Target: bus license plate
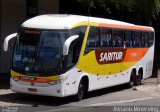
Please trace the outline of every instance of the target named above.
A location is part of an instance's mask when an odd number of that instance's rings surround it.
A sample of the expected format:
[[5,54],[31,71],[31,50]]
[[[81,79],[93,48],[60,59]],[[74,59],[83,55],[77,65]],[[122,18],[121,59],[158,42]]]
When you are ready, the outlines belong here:
[[31,92],[37,92],[37,89],[33,88],[28,88],[28,91]]

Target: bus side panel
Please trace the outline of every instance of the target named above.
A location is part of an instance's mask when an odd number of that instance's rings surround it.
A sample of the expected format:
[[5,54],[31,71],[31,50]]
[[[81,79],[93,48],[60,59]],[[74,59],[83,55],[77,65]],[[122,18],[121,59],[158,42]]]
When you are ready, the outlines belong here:
[[[98,63],[95,55],[95,51],[92,51],[85,55],[80,57],[79,65],[78,68],[90,75],[89,76],[90,83],[89,84],[89,90],[93,90],[106,87],[112,86],[129,82],[130,80],[131,71],[135,68],[137,72],[136,74],[138,74],[138,71],[141,66],[145,71],[145,65],[147,66],[146,69],[147,71],[149,66],[149,71],[145,72],[149,74],[143,78],[145,78],[149,77],[151,75],[152,67],[152,62],[153,60],[151,55],[153,55],[153,49],[151,48],[147,49],[149,48],[140,49],[142,48],[131,48],[126,51],[126,55],[124,58],[125,61],[119,62],[119,63],[101,64]],[[150,61],[145,61],[148,60]],[[147,65],[148,63],[149,65]]]
[[148,53],[146,55],[145,62],[144,66],[145,64],[145,68],[144,71],[145,69],[145,74],[142,75],[144,75],[144,79],[145,79],[151,76],[152,74],[153,67],[154,53],[154,44],[151,48],[150,46]]

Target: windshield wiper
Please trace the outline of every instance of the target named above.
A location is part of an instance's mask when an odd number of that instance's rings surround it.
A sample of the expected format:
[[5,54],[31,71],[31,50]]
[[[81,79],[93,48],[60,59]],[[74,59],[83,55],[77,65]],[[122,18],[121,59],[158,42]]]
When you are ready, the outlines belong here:
[[64,65],[64,58],[65,58],[63,54],[59,54],[61,55],[58,62],[57,61],[56,68],[63,68],[64,67],[63,63]]
[[[41,67],[45,73],[47,72],[46,68],[46,64],[45,66],[43,59],[39,56],[37,59],[37,63],[36,66],[35,67],[39,65],[39,69],[40,67],[39,71],[36,72],[40,72]],[[38,63],[38,62],[40,62],[40,66]]]

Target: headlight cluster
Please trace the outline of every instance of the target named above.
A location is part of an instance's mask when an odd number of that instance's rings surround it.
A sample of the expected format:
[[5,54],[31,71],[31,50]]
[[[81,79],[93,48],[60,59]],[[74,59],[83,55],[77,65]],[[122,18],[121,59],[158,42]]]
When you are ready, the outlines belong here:
[[21,79],[18,77],[10,77],[15,81],[19,81]]
[[64,77],[63,77],[59,79],[48,83],[49,84],[54,85],[62,83],[66,80],[67,80],[68,76]]

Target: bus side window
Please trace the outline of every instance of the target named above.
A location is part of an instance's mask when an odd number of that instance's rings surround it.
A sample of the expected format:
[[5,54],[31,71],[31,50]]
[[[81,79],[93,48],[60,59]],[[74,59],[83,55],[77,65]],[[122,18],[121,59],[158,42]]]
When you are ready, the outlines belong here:
[[79,56],[80,52],[79,45],[79,41],[77,41],[79,40],[75,41],[72,43],[71,44],[69,50],[69,52],[67,58],[67,63],[66,67],[69,68],[73,66],[77,63]]
[[144,47],[148,47],[148,36],[147,32],[142,32],[142,46]]
[[124,31],[125,41],[125,46],[128,47],[132,47],[132,38],[131,40],[132,32],[130,31]]
[[66,67],[68,68],[73,66],[74,65],[73,58],[73,43],[72,43],[69,49],[69,52],[68,53]]
[[117,29],[113,29],[112,35],[113,33],[112,38],[112,47],[123,47],[123,30]]
[[71,43],[68,56],[67,57],[67,65],[65,66],[70,67],[71,67],[77,63],[80,53],[84,37],[86,30],[87,27],[85,26],[82,26],[74,28],[71,30],[71,35],[79,35],[79,38],[73,42]]
[[112,42],[111,38],[112,34],[112,30],[107,28],[101,28],[100,31],[100,36],[101,40],[100,38],[101,42],[102,43],[100,43],[102,48],[108,48],[112,47]]
[[[82,26],[78,27],[71,29],[71,36],[75,35],[79,35],[79,39],[81,44],[82,44],[86,31],[87,27],[85,26]],[[81,46],[80,45],[80,47],[81,47]]]
[[135,31],[135,39],[134,37],[135,45],[133,46],[137,47],[141,47],[142,45],[142,35],[140,31]]
[[86,52],[89,52],[96,49],[99,49],[100,45],[100,41],[99,32],[99,28],[93,27],[91,27],[89,33],[86,47]]
[[154,37],[154,32],[148,32],[148,45],[151,46],[153,45]]

